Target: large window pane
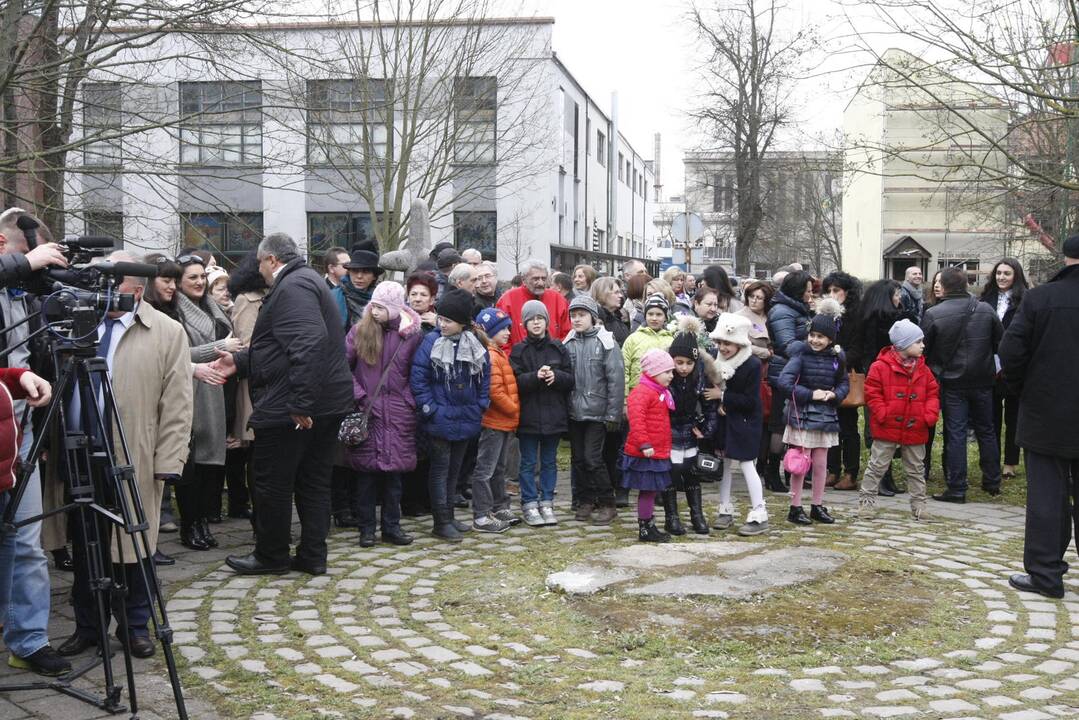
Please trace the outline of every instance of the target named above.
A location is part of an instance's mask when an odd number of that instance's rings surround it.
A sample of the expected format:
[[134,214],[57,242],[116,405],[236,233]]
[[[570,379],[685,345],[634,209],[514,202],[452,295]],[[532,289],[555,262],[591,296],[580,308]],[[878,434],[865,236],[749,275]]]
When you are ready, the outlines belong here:
[[191,164],[255,164],[261,162],[262,99],[260,81],[243,82],[210,82],[180,83],[181,103],[181,162]]
[[[117,136],[122,129],[122,86],[118,83],[87,83],[82,87],[83,99],[83,113],[84,135],[90,141],[84,146],[83,157],[83,164],[93,166],[116,166],[122,163],[122,142]],[[103,137],[108,139],[94,139]]]
[[371,213],[364,212],[351,213],[347,212],[332,213],[310,212],[308,216],[308,256],[316,256],[330,247],[339,246],[348,249],[361,242],[375,239]]
[[455,245],[460,249],[474,248],[481,251],[485,260],[497,261],[497,212],[454,212]]
[[454,115],[456,136],[454,140],[455,162],[469,164],[493,164],[496,160],[497,114],[497,79],[493,77],[459,77],[455,79],[454,96]]
[[331,80],[311,80],[307,82],[308,114],[308,162],[312,164],[361,165],[372,160],[385,158],[388,153],[389,130],[393,123],[391,87],[388,81],[379,79],[335,79]]
[[85,229],[85,235],[109,238],[113,243],[113,248],[117,250],[124,248],[124,218],[122,212],[98,210],[89,210],[84,213]]
[[184,246],[204,248],[218,255],[235,260],[247,252],[256,248],[262,237],[263,231],[263,214],[259,213],[193,213],[181,215]]

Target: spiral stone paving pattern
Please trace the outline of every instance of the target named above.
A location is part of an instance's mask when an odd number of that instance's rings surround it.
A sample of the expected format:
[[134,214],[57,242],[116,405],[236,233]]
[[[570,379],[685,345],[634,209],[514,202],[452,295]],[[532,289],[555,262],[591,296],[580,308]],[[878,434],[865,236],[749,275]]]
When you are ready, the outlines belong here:
[[[639,672],[650,660],[584,632],[574,647],[554,642],[530,626],[529,619],[507,613],[503,624],[475,622],[465,606],[443,601],[440,588],[470,582],[491,587],[491,603],[513,604],[513,595],[499,594],[500,568],[524,558],[543,564],[545,554],[584,557],[632,543],[631,514],[610,528],[596,528],[571,521],[564,506],[558,528],[537,530],[520,527],[500,536],[470,534],[459,546],[433,542],[422,523],[405,523],[418,539],[412,547],[357,548],[355,532],[338,532],[330,538],[329,573],[323,576],[239,577],[224,569],[214,570],[172,593],[168,606],[187,681],[216,704],[255,720],[327,717],[477,718],[622,717],[679,717],[759,717],[763,707],[788,709],[787,717],[870,717],[995,718],[1002,720],[1079,717],[1079,595],[1073,578],[1063,602],[1017,593],[1006,584],[1008,575],[1021,569],[1021,524],[987,524],[975,515],[915,524],[905,514],[885,513],[873,521],[850,522],[850,511],[838,506],[839,525],[796,529],[782,522],[782,497],[769,499],[774,528],[772,535],[754,539],[752,552],[765,552],[784,540],[806,545],[828,542],[903,561],[907,569],[963,599],[980,621],[972,643],[939,642],[939,653],[851,665],[770,665],[728,672],[707,668],[673,677],[649,678]],[[541,593],[546,623],[571,599],[557,593]],[[558,544],[559,552],[530,553],[541,539]],[[882,612],[903,613],[903,597],[890,598]],[[746,539],[713,533],[708,542]],[[682,658],[682,646],[673,642],[665,652]]]

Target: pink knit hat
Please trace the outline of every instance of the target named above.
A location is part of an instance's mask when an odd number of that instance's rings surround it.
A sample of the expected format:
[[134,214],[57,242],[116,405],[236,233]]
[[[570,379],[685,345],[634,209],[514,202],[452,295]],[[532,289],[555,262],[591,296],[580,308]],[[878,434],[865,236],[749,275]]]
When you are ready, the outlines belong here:
[[641,369],[643,373],[651,377],[655,377],[676,367],[673,358],[665,351],[657,348],[653,348],[645,353],[640,362]]
[[405,307],[405,290],[401,284],[393,281],[382,281],[375,287],[369,304],[378,304],[386,309],[391,320],[398,318]]

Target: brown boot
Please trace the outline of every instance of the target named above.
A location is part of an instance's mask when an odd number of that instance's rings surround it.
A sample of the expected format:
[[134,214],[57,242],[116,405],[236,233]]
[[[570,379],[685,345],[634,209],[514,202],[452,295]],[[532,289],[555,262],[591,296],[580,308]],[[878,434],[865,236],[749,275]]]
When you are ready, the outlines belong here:
[[592,515],[595,510],[595,506],[591,503],[585,502],[581,502],[578,506],[574,518],[575,521],[586,522],[590,520]]
[[859,485],[853,477],[851,473],[843,473],[843,475],[835,485],[833,489],[840,491],[851,491],[859,489]]
[[617,517],[617,509],[612,506],[603,506],[598,509],[592,519],[592,525],[597,526],[603,526],[610,525]]
[[835,487],[839,479],[837,475],[829,472],[827,475],[826,484],[826,488],[831,488]]

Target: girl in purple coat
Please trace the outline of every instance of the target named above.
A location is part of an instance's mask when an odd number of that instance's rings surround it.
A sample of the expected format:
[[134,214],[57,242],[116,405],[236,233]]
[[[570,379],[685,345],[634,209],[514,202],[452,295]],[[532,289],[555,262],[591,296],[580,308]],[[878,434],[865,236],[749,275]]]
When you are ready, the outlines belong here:
[[410,388],[409,377],[413,356],[423,337],[420,318],[406,303],[404,288],[399,283],[384,281],[377,286],[360,320],[346,336],[347,359],[352,372],[356,410],[361,413],[369,408],[368,437],[359,447],[348,449],[349,461],[358,474],[360,547],[372,547],[375,543],[375,505],[381,501],[381,540],[397,545],[409,545],[413,539],[400,528],[401,474],[414,470],[416,463],[415,435],[416,431],[415,401]]

